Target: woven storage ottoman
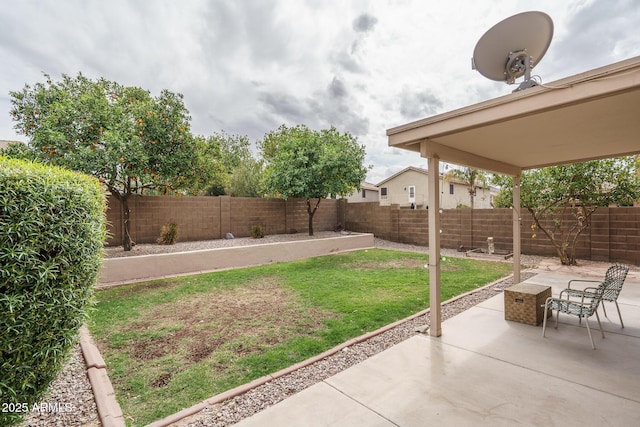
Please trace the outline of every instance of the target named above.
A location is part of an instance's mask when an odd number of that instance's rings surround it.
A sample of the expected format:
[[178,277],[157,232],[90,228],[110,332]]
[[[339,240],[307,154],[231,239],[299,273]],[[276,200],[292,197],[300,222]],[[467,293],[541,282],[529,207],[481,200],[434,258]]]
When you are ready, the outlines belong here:
[[[505,318],[507,320],[538,326],[543,320],[544,314],[544,304],[547,298],[551,296],[551,287],[549,286],[524,283],[519,283],[504,290]],[[551,314],[551,310],[548,310],[548,318]]]

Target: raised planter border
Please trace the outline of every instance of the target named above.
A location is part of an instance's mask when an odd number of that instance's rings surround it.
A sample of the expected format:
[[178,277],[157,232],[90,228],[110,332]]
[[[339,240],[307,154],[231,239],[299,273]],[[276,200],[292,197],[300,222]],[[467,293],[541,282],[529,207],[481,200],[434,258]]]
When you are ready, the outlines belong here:
[[261,265],[364,249],[369,249],[375,246],[373,234],[362,233],[319,239],[311,239],[242,246],[150,255],[146,255],[105,259],[101,270],[98,287],[107,287],[144,281],[244,267]]

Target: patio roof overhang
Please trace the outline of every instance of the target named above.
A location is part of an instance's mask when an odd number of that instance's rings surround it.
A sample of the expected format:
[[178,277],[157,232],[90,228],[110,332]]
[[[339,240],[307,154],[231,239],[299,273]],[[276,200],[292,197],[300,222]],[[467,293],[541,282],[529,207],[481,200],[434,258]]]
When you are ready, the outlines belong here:
[[[514,282],[520,282],[520,176],[523,170],[627,155],[640,154],[640,56],[549,83],[386,130],[389,146],[414,151],[428,159],[429,170],[439,170],[439,162],[443,161],[480,169],[514,176],[513,242]],[[428,182],[429,230],[429,262],[431,322],[430,335],[441,336],[440,251],[438,180]]]
[[636,57],[563,79],[410,123],[387,130],[388,145],[421,153],[422,157],[437,157],[441,160],[509,175],[517,175],[523,170],[640,153],[640,57]]

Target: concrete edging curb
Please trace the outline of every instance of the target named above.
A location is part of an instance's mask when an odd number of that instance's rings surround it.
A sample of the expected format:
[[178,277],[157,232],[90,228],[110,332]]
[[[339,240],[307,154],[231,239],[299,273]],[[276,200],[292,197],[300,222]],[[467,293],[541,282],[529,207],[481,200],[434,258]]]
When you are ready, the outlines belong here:
[[[320,354],[271,374],[262,377],[255,380],[209,398],[197,404],[154,422],[147,425],[147,427],[167,427],[174,423],[190,416],[195,415],[209,406],[220,403],[243,394],[266,383],[279,378],[331,356],[348,347],[365,341],[407,322],[427,314],[430,312],[430,307],[419,312],[373,331],[352,339]],[[483,286],[452,298],[442,303],[447,304],[484,289],[494,286],[498,283],[513,277],[513,274],[501,278]]]
[[142,281],[146,281],[231,269],[270,264],[371,248],[375,247],[373,234],[368,233],[354,233],[323,238],[264,243],[188,251],[109,258],[104,259],[99,278],[98,287],[101,288]]
[[115,397],[115,392],[106,371],[106,365],[98,349],[93,342],[89,331],[85,324],[79,330],[80,337],[79,342],[87,369],[87,374],[93,393],[100,422],[103,427],[126,427],[122,411]]

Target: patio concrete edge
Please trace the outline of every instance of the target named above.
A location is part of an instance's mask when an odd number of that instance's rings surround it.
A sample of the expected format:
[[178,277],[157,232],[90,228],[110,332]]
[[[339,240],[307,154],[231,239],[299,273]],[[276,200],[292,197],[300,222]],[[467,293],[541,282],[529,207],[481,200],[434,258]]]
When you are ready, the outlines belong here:
[[87,369],[87,374],[92,390],[100,422],[103,427],[122,427],[126,426],[122,411],[115,397],[115,392],[108,376],[106,369],[106,365],[98,349],[93,342],[89,331],[85,324],[79,330],[80,337],[79,342]]
[[[213,405],[220,403],[243,394],[268,382],[289,374],[299,369],[303,368],[333,355],[341,351],[345,348],[365,341],[407,322],[427,314],[430,312],[430,307],[426,309],[373,331],[347,341],[320,354],[271,374],[267,375],[245,384],[211,397],[197,404],[149,424],[145,427],[167,427],[190,416],[193,416],[207,407]],[[484,289],[494,286],[498,283],[513,277],[513,273],[494,281],[479,288],[467,292],[452,298],[442,303],[447,304]]]

